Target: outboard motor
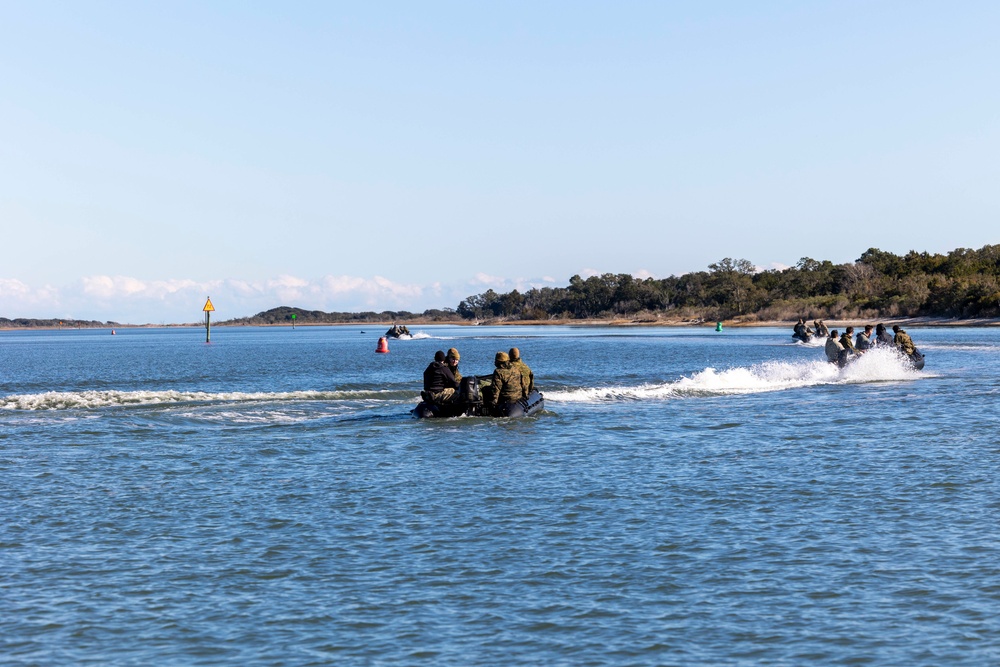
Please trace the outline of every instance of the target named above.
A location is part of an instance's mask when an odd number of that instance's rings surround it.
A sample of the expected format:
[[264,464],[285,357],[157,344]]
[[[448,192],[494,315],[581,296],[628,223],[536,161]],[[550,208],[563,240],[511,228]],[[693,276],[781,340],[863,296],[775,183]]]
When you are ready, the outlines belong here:
[[460,402],[467,404],[477,404],[482,403],[482,398],[480,389],[479,378],[475,376],[467,376],[462,378],[460,385],[460,389],[459,398]]

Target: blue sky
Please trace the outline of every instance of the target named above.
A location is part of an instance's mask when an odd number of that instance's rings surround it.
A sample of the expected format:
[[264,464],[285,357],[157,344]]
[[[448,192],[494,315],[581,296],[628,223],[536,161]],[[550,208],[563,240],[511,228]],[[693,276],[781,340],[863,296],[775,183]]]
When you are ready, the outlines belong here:
[[570,276],[609,272],[661,277],[700,270],[724,257],[745,258],[764,268],[794,264],[802,257],[852,262],[866,249],[939,252],[996,243],[1000,193],[999,3],[857,2],[428,2],[0,2],[0,316],[81,318],[143,323],[198,322],[206,295],[212,297],[218,321],[282,305],[345,311],[453,307],[471,293],[567,283]]

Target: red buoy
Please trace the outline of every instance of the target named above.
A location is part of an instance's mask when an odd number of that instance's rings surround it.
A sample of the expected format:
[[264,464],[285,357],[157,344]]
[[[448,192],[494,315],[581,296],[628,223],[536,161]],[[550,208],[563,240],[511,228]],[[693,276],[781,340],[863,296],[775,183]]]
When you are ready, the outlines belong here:
[[379,338],[377,347],[375,351],[377,353],[388,353],[389,351],[387,340],[385,336]]

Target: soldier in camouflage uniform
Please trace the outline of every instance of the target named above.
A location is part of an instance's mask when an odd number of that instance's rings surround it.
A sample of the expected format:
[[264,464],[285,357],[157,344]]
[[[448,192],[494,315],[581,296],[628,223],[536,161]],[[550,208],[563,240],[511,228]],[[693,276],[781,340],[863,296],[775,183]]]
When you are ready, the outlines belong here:
[[894,334],[894,343],[896,347],[909,356],[912,356],[916,350],[914,343],[908,334],[900,327],[897,324],[892,327]]
[[518,347],[510,348],[509,355],[511,366],[521,372],[522,378],[521,382],[523,393],[522,398],[526,398],[530,394],[533,389],[533,373],[521,358]]
[[447,352],[446,361],[454,377],[456,382],[461,383],[462,376],[459,370],[458,365],[460,359],[460,355],[456,348],[450,348]]
[[856,351],[852,338],[853,340],[854,327],[848,326],[839,341],[846,351],[847,349],[852,356]]
[[498,406],[502,406],[520,400],[523,389],[521,382],[521,371],[511,367],[508,354],[501,351],[496,353],[495,360],[496,368],[492,376],[491,389],[487,397],[487,404],[494,412]]

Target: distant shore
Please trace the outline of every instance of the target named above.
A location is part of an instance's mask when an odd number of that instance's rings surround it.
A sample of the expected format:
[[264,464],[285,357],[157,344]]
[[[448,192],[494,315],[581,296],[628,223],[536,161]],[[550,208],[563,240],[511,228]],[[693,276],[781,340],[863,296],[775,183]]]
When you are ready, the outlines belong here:
[[[541,326],[639,327],[716,327],[717,321],[665,318],[653,320],[605,319],[589,319],[585,320],[569,319],[484,321],[441,321],[419,318],[415,318],[402,322],[391,322],[297,323],[295,327],[332,326],[347,326],[380,329],[398,323],[410,326]],[[888,318],[876,320],[823,320],[829,328],[881,323],[891,326],[895,324],[917,328],[922,327],[985,327],[1000,326],[1000,318],[958,319],[954,318],[914,317],[910,318]],[[78,327],[38,326],[0,327],[0,332],[31,330],[80,330],[101,329],[105,330],[147,328],[204,328],[204,323],[184,323],[180,324],[121,324]],[[745,321],[737,320],[722,320],[723,328],[748,328],[761,327],[792,328],[796,321]],[[253,325],[217,323],[212,327],[225,329],[244,326],[292,327],[291,323]]]
[[[671,319],[666,319],[636,321],[623,319],[605,320],[526,320],[482,323],[486,325],[553,325],[586,326],[612,326],[616,327],[639,326],[715,327],[719,321]],[[894,325],[920,327],[977,327],[1000,326],[1000,318],[992,318],[968,319],[916,317],[917,318],[889,318],[877,320],[823,320],[828,327],[856,326],[860,324],[875,324],[880,322],[889,326]],[[767,327],[793,327],[797,321],[756,321],[722,320],[723,327],[738,328]],[[807,324],[812,325],[811,319]]]

